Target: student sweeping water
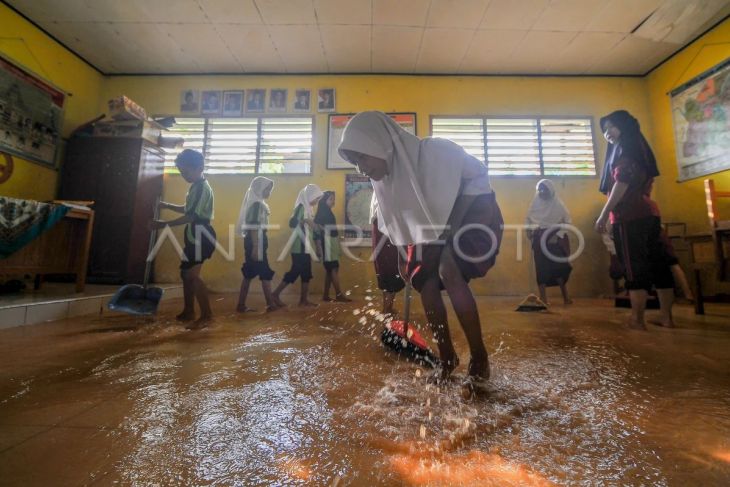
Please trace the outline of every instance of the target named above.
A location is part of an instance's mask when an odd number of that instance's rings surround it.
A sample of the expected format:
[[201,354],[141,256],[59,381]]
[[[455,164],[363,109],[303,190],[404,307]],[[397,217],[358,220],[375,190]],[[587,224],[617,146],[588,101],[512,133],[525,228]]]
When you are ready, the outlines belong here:
[[283,276],[282,281],[273,293],[274,302],[279,306],[285,306],[280,299],[281,292],[290,284],[294,283],[297,279],[301,279],[301,288],[299,305],[312,307],[317,305],[308,300],[308,292],[309,282],[312,278],[311,255],[315,250],[312,235],[314,229],[313,210],[323,195],[322,191],[316,184],[308,184],[299,192],[289,224],[294,231],[290,249],[292,261],[291,269]]
[[273,189],[274,183],[270,178],[258,176],[252,180],[243,200],[238,218],[237,229],[244,238],[245,261],[241,269],[243,278],[240,290],[237,312],[245,312],[256,311],[245,305],[251,281],[257,277],[260,279],[266,303],[266,311],[272,311],[280,308],[272,296],[271,281],[275,273],[269,265],[267,253],[268,247],[268,239],[266,227],[269,223],[270,209],[265,200],[269,198]]
[[340,253],[339,234],[336,225],[336,218],[332,210],[335,204],[335,195],[334,191],[325,191],[317,206],[317,210],[314,219],[316,225],[315,238],[325,270],[325,281],[322,301],[328,302],[333,300],[329,295],[330,287],[334,287],[335,293],[334,301],[341,302],[352,302],[341,291],[339,276],[339,257]]
[[536,278],[541,300],[547,304],[546,287],[559,286],[562,294],[563,300],[566,305],[572,303],[566,285],[572,269],[571,265],[566,261],[562,261],[570,255],[570,244],[567,232],[556,225],[567,224],[571,223],[570,215],[565,205],[557,195],[553,182],[547,179],[541,179],[536,186],[536,193],[531,203],[526,219],[526,223],[528,227],[528,236],[531,240],[536,272]]
[[210,223],[213,217],[214,199],[212,188],[204,176],[204,159],[202,153],[186,148],[176,157],[175,164],[182,177],[191,185],[188,191],[184,206],[165,202],[159,202],[160,209],[168,209],[185,215],[174,220],[166,221],[159,220],[152,223],[153,228],[161,228],[167,226],[186,225],[184,232],[184,256],[180,266],[183,283],[184,301],[184,310],[176,317],[180,321],[195,321],[194,301],[197,299],[201,312],[199,319],[187,327],[192,329],[206,326],[212,317],[207,288],[200,275],[203,262],[211,257],[215,248],[216,234]]
[[441,295],[442,286],[446,289],[469,344],[471,354],[467,382],[473,383],[488,378],[490,373],[487,351],[483,341],[480,320],[474,297],[468,285],[470,279],[484,276],[494,264],[501,240],[503,219],[488,178],[486,165],[449,140],[436,138],[420,139],[406,131],[383,112],[361,112],[352,118],[345,129],[339,149],[339,154],[371,179],[383,220],[381,226],[394,244],[408,246],[408,257],[405,263],[405,275],[420,293],[427,318],[437,341],[442,366],[431,379],[446,380],[459,363],[450,336],[445,305]]
[[674,283],[671,266],[674,262],[662,238],[662,230],[658,206],[650,198],[653,180],[659,173],[654,155],[640,130],[639,122],[626,111],[620,110],[603,117],[599,123],[609,144],[599,190],[609,197],[595,224],[596,231],[603,233],[612,230],[617,254],[625,270],[625,286],[629,290],[632,312],[629,324],[632,328],[645,329],[644,316],[648,294],[652,287],[656,287],[661,309],[660,325],[673,327],[672,310],[674,295]]

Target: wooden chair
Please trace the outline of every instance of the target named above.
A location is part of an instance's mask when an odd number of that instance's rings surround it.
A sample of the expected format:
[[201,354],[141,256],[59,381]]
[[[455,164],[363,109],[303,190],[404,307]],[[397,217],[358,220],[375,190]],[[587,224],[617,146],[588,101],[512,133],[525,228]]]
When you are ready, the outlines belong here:
[[707,210],[708,218],[710,224],[713,242],[714,244],[718,279],[722,281],[728,280],[727,270],[729,259],[725,250],[726,244],[730,239],[730,220],[724,220],[720,218],[718,210],[718,198],[730,198],[730,191],[716,191],[713,179],[706,179],[704,182]]

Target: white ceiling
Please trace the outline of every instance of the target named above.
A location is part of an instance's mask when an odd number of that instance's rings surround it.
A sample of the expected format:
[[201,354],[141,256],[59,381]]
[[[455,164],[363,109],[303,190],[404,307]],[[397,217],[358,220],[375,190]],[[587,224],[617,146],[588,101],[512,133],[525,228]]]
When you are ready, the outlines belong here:
[[712,25],[730,14],[730,0],[5,0],[104,73],[372,73],[641,75],[648,71]]

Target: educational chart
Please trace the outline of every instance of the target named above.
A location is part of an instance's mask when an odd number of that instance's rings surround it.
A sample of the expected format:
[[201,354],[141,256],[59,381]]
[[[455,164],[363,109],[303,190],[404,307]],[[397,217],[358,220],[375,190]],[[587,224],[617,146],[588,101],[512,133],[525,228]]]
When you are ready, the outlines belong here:
[[65,94],[61,91],[40,80],[35,76],[0,57],[0,150],[35,162],[54,167],[60,136]]
[[[367,176],[356,174],[346,174],[345,183],[345,224],[349,226],[354,226],[359,228],[362,232],[362,236],[364,240],[363,245],[370,245],[372,230],[369,217],[370,213],[370,207],[373,190],[370,180]],[[357,231],[353,229],[344,231],[345,238],[357,238]]]
[[676,89],[671,92],[679,182],[729,169],[730,165],[730,58]]
[[[355,114],[331,114],[329,118],[328,143],[327,169],[353,169],[354,166],[341,158],[337,150],[345,127],[349,121]],[[412,134],[416,134],[416,113],[389,113],[388,115],[403,127],[407,131]]]

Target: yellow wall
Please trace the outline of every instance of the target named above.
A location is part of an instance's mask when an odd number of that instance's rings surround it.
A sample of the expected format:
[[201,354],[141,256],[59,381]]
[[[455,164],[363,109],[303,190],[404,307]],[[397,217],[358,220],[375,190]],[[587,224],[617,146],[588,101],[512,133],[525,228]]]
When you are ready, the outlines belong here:
[[[73,54],[17,14],[5,5],[0,2],[0,52],[19,66],[31,71],[43,79],[72,95],[66,98],[63,127],[64,136],[79,125],[95,117],[99,106],[99,96],[104,77]],[[15,167],[14,173],[8,181],[0,185],[0,194],[13,197],[44,200],[55,198],[58,174],[55,170],[14,157]]]
[[[357,76],[288,76],[110,77],[104,86],[102,101],[121,94],[129,95],[150,113],[173,114],[178,111],[180,91],[184,89],[212,89],[289,88],[289,93],[298,88],[334,87],[337,91],[337,110],[344,113],[372,109],[418,113],[418,135],[429,135],[429,119],[430,115],[473,114],[509,115],[585,115],[597,118],[615,109],[627,108],[643,122],[649,118],[644,80],[632,78],[512,78],[372,76]],[[582,257],[576,262],[571,287],[576,295],[592,296],[609,291],[607,253],[591,226],[603,203],[603,197],[597,192],[598,178],[566,178],[557,183],[558,190],[572,212],[574,221],[586,236],[587,247]],[[340,222],[343,218],[344,171],[325,170],[325,158],[327,115],[316,115],[313,176],[279,176],[271,199],[272,223],[285,226],[298,190],[309,181],[338,192],[339,197],[335,211]],[[522,294],[535,286],[527,245],[523,262],[516,261],[516,235],[507,231],[496,267],[485,280],[477,280],[474,287],[477,293],[504,294]],[[235,222],[242,197],[251,179],[247,176],[210,176],[210,181],[216,196],[215,229],[227,247],[228,225]],[[492,182],[507,223],[522,224],[538,178],[509,179],[494,177]],[[237,241],[236,262],[227,262],[218,254],[204,268],[204,276],[214,290],[233,290],[240,284],[241,243]],[[342,262],[343,281],[349,286],[357,284],[362,291],[373,278],[372,264]],[[177,279],[177,261],[174,253],[169,249],[158,258],[157,278],[168,281]],[[186,184],[178,175],[166,177],[164,196],[167,200],[184,201]],[[269,258],[273,260],[289,235],[283,231],[272,236]],[[605,145],[599,130],[594,126],[598,160],[602,162]],[[273,265],[279,279],[289,264],[289,258]],[[321,265],[315,265],[315,290],[321,287]]]
[[662,174],[655,182],[655,196],[660,206],[665,220],[687,222],[691,233],[709,231],[707,218],[703,184],[704,178],[713,178],[719,188],[730,188],[730,170],[680,183],[676,183],[678,174],[672,121],[671,100],[668,92],[730,57],[730,18],[690,45],[656,70],[647,77],[647,84],[650,114],[653,125],[653,146]]

